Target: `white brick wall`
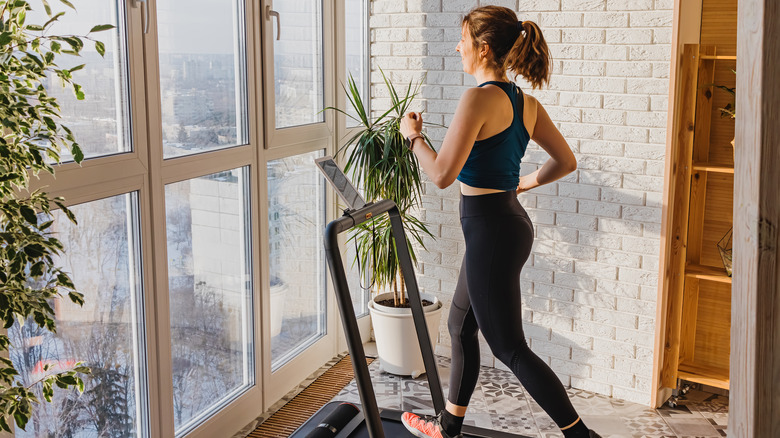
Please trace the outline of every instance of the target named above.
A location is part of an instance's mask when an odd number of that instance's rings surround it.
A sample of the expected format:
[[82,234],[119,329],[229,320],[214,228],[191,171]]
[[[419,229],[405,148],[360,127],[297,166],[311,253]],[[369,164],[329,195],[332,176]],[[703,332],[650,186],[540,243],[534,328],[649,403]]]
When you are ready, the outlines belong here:
[[[494,0],[483,4],[499,4],[516,9],[520,18],[533,20],[541,26],[553,54],[553,79],[548,89],[534,91],[519,77],[519,85],[542,102],[578,157],[579,169],[561,181],[534,190],[519,197],[535,224],[536,243],[522,276],[525,333],[533,350],[549,363],[565,384],[644,404],[650,403],[660,224],[672,12],[669,0]],[[481,3],[475,0],[373,0],[372,5],[372,69],[382,68],[398,85],[427,73],[427,80],[413,109],[425,111],[425,120],[448,124],[464,89],[475,85],[474,79],[462,72],[459,55],[455,51],[463,14]],[[420,255],[420,284],[426,291],[436,293],[449,306],[465,248],[458,220],[458,185],[441,190],[426,182],[422,218],[430,223],[437,240],[426,239],[428,253]],[[532,142],[523,161],[522,174],[533,172],[548,156]],[[380,74],[372,74],[375,110],[388,105]],[[441,322],[438,354],[450,354],[446,321]],[[482,363],[503,368],[483,347]],[[446,130],[428,128],[438,148]]]

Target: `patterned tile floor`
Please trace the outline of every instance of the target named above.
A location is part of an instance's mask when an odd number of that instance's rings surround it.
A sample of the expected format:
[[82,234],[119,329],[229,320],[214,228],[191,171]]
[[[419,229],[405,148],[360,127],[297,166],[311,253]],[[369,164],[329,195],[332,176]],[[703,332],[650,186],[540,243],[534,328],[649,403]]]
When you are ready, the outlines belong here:
[[[587,425],[598,432],[605,438],[630,438],[725,437],[728,414],[728,397],[692,389],[679,404],[677,408],[664,407],[656,410],[637,404],[623,401],[579,389],[568,389],[569,397]],[[563,436],[549,417],[527,394],[511,373],[501,370],[483,367],[466,419],[466,423],[541,438],[562,438]],[[370,367],[374,387],[380,407],[410,410],[420,413],[433,413],[426,376],[415,379],[379,372],[379,361],[375,361]],[[334,400],[359,402],[357,388],[353,380]],[[449,361],[445,358],[439,358],[441,379],[446,389],[449,373]]]

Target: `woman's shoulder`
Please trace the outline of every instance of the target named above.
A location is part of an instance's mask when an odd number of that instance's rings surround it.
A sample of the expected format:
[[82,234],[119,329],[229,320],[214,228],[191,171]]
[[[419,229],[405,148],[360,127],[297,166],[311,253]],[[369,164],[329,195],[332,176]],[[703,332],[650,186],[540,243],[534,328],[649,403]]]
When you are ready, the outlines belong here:
[[458,106],[464,110],[475,111],[483,110],[493,105],[493,95],[492,90],[487,89],[484,87],[473,87],[465,90],[461,96]]
[[529,94],[524,92],[523,95],[524,100],[523,115],[523,121],[527,131],[530,137],[533,137],[534,133],[534,129],[536,122],[538,113],[538,109],[541,104],[538,101],[535,97]]
[[506,99],[506,94],[502,89],[497,86],[486,85],[481,87],[477,86],[466,89],[460,99],[461,103],[483,107],[488,107],[493,108],[497,103]]
[[534,111],[536,111],[539,106],[541,106],[541,105],[537,99],[533,96],[527,93],[528,92],[523,92],[524,101],[525,107],[526,107]]

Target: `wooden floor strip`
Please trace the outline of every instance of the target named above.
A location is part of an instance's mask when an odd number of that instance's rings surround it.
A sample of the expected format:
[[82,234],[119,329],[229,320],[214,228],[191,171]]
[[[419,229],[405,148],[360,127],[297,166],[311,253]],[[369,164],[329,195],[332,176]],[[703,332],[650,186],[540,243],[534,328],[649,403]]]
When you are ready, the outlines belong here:
[[[331,400],[354,378],[353,368],[350,356],[347,355],[324,373],[248,435],[248,438],[287,438],[310,417]],[[366,358],[369,364],[374,359]]]

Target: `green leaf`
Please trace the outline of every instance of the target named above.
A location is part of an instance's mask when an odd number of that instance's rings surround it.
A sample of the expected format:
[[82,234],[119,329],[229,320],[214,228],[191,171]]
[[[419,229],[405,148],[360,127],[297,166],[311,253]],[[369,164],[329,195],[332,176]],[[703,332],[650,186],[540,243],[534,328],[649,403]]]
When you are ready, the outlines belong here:
[[51,16],[52,15],[52,11],[50,6],[47,0],[41,0],[43,4],[47,16]]
[[74,286],[70,278],[64,273],[58,273],[57,275],[57,279],[60,285],[74,290]]
[[47,116],[43,117],[44,122],[48,128],[52,131],[56,131],[57,127],[56,123],[54,121],[51,117]]
[[24,252],[31,258],[36,259],[41,257],[48,252],[40,245],[36,244],[32,244],[24,247]]
[[[76,163],[80,163],[84,160],[84,155],[82,150],[78,144],[74,143],[73,143],[71,147],[71,152]],[[82,100],[83,98],[83,93],[82,95]]]
[[72,3],[67,0],[61,0],[59,1],[67,6],[68,6],[74,10],[76,10]]
[[0,183],[8,181],[12,181],[15,180],[20,179],[20,175],[16,173],[9,173],[7,174],[3,174],[5,175],[0,174]]
[[45,264],[42,262],[37,262],[39,263],[34,263],[30,268],[30,277],[32,278],[36,278],[42,276],[44,272]]
[[97,25],[92,28],[89,33],[105,31],[106,30],[114,29],[115,27],[114,25],[108,24],[104,24],[100,25]]
[[37,225],[38,221],[37,214],[36,216],[35,210],[26,205],[22,205],[19,209],[20,213],[26,221],[33,225]]
[[83,306],[84,303],[83,294],[82,294],[72,291],[67,294],[73,303],[78,305]]
[[31,31],[43,31],[44,29],[44,27],[39,25],[27,25],[26,28],[26,30]]
[[66,36],[61,39],[63,40],[70,45],[73,50],[77,53],[80,51],[83,46],[83,43],[81,39],[75,36]]
[[66,12],[59,12],[48,20],[43,26],[45,28],[49,27],[50,25],[59,20],[59,18],[66,14],[64,13]]
[[85,66],[85,64],[81,64],[79,65],[78,65],[69,69],[70,72],[72,73],[76,71],[82,70]]
[[19,410],[14,411],[14,418],[17,426],[23,430],[25,430],[26,425],[29,419],[30,418]]
[[77,385],[77,382],[75,377],[71,375],[63,375],[58,378],[58,380],[67,385]]
[[0,46],[4,46],[11,42],[12,40],[12,34],[9,32],[4,32],[0,33]]
[[6,423],[5,417],[4,415],[0,415],[0,430],[11,433],[11,430],[7,422]]
[[105,46],[103,42],[99,41],[95,41],[95,48],[96,50],[101,56],[105,56]]

